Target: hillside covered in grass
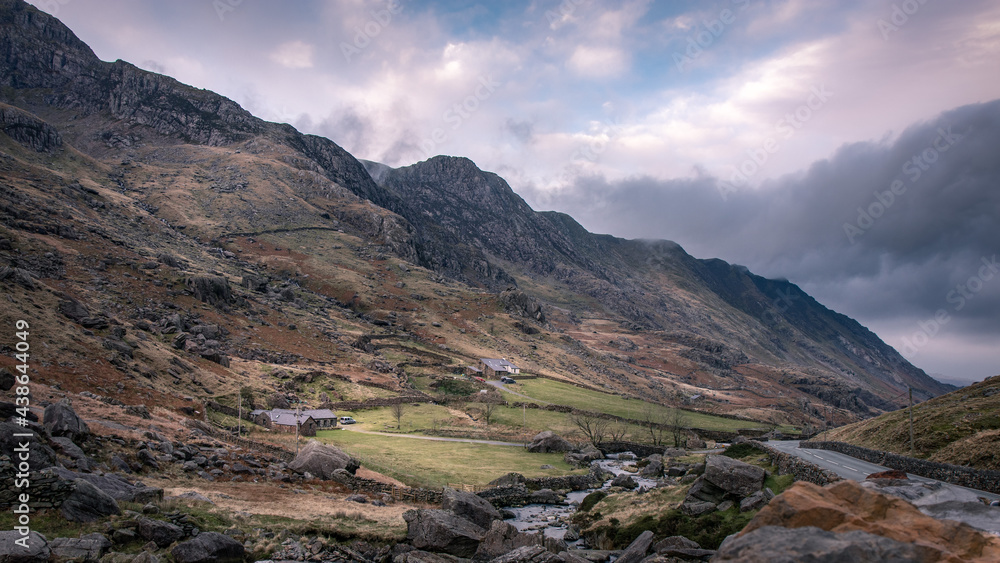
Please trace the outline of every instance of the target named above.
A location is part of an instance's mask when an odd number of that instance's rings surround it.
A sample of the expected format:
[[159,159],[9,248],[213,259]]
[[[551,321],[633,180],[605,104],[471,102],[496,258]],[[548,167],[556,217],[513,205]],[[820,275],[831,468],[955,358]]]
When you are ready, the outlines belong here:
[[[916,405],[913,410],[914,456],[934,461],[994,470],[1000,469],[1000,457],[996,456],[1000,448],[1000,375]],[[901,409],[869,420],[845,426],[831,432],[829,439],[846,442],[865,447],[909,455],[909,430],[907,409]]]

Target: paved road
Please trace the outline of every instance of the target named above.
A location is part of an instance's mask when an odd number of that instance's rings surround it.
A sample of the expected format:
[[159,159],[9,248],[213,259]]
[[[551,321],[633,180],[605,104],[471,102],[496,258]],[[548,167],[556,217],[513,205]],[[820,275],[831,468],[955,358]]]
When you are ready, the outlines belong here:
[[[870,474],[888,470],[888,468],[851,457],[841,453],[827,450],[811,449],[799,449],[799,441],[769,441],[768,445],[778,450],[804,459],[824,469],[831,470],[843,478],[858,481],[862,481]],[[973,492],[978,496],[994,499],[1000,499],[999,495],[941,482],[947,487]],[[935,480],[908,473],[909,478],[916,481],[932,482]]]
[[406,434],[390,433],[363,430],[355,425],[350,425],[346,426],[342,426],[343,429],[354,432],[365,434],[402,438],[418,439],[434,441],[457,442],[480,444],[501,446],[524,447],[524,443],[518,443],[497,441],[470,439],[454,438],[430,436]]

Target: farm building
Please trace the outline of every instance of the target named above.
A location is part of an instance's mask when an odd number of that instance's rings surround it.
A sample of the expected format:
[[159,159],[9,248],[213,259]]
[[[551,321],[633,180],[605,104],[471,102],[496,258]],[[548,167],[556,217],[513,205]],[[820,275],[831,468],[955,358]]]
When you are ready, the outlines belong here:
[[302,436],[315,436],[317,427],[316,421],[310,416],[303,413],[296,414],[293,410],[293,412],[283,412],[271,415],[272,428],[283,432],[292,433],[296,432],[296,428],[298,425],[298,433]]
[[505,359],[490,359],[482,358],[479,366],[487,379],[498,379],[502,376],[510,374],[515,375],[520,374],[520,368]]
[[[299,411],[288,409],[273,409],[271,410],[255,410],[250,413],[250,420],[265,427],[294,432],[296,415],[303,429],[302,435],[315,435],[315,429],[323,429],[337,427],[337,418],[334,412],[327,409],[307,409]],[[311,434],[304,434],[305,426],[311,426],[313,429]],[[311,422],[306,422],[307,418]]]

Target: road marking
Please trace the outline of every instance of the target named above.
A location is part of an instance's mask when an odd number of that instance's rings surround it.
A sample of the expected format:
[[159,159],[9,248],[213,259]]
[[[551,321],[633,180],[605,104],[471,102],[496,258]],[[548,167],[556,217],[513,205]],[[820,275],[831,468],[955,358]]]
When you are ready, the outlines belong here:
[[861,473],[861,471],[845,465],[843,467],[846,469],[856,472]]
[[826,459],[818,455],[813,454],[815,455],[813,456],[816,457],[818,459],[826,461]]

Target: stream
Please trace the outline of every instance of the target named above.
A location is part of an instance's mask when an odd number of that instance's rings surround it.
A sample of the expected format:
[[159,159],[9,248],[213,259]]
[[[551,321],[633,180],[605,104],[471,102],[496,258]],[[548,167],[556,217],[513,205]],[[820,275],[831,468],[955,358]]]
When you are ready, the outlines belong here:
[[[546,537],[564,539],[570,519],[576,511],[579,505],[587,495],[595,491],[609,488],[614,477],[605,482],[602,487],[578,491],[573,491],[568,494],[564,504],[530,504],[522,507],[506,509],[515,514],[515,518],[505,520],[523,532],[534,532],[541,529]],[[640,477],[634,473],[627,472],[622,468],[627,464],[633,464],[637,458],[628,451],[621,454],[610,454],[604,459],[597,462],[602,468],[616,476],[623,474],[630,474],[638,485],[637,490],[643,488],[650,489],[656,487],[656,480]],[[582,549],[586,548],[585,539],[566,542],[571,548]],[[620,455],[625,459],[619,459]]]

